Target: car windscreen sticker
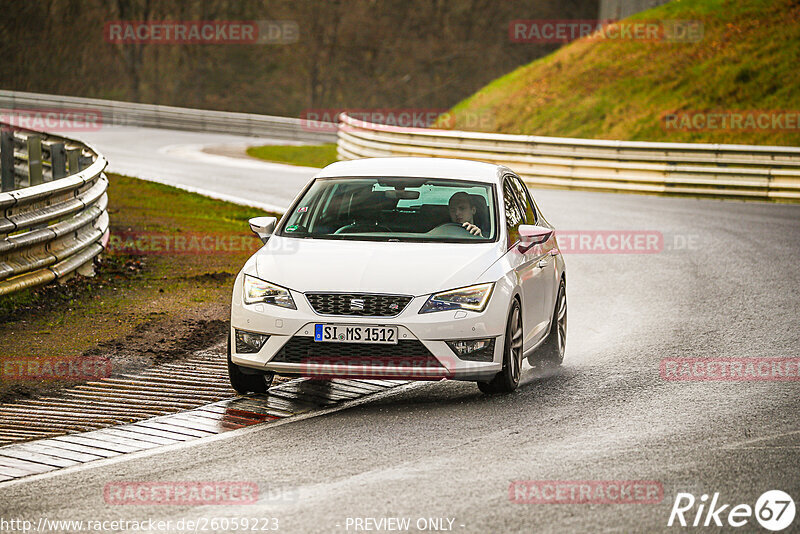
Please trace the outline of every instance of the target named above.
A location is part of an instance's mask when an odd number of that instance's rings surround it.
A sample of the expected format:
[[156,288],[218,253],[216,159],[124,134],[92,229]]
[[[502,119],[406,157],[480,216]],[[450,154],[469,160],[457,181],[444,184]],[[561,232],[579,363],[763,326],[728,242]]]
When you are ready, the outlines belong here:
[[299,207],[297,210],[298,213],[304,213],[308,211],[308,206],[301,206],[303,207]]
[[288,232],[292,232],[298,229],[298,225],[291,225],[286,227],[286,231]]

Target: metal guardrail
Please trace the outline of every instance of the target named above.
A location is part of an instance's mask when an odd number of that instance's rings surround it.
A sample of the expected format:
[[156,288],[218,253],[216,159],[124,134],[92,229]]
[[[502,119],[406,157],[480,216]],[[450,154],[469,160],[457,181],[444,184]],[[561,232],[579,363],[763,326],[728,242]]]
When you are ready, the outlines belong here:
[[660,143],[562,138],[399,127],[369,123],[341,114],[338,135],[338,154],[340,159],[395,156],[422,156],[470,159],[506,165],[514,169],[530,186],[600,191],[705,196],[787,202],[800,202],[800,148],[792,147],[679,143]]
[[0,192],[0,296],[67,277],[75,272],[92,275],[94,258],[101,253],[108,238],[109,225],[107,188],[108,180],[103,172],[107,164],[105,158],[87,145],[74,140],[30,130],[23,130],[0,124],[0,173],[2,177]]
[[215,111],[97,99],[0,90],[0,111],[31,110],[35,112],[87,110],[97,113],[103,125],[134,126],[233,134],[251,136],[262,136],[308,143],[336,143],[336,131],[323,131],[318,127],[309,127],[308,122],[301,119],[245,113]]

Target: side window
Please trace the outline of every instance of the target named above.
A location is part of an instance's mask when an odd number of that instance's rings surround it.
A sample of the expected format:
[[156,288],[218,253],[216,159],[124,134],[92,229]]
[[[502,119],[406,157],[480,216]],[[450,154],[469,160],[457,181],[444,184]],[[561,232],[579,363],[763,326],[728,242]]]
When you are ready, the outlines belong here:
[[533,207],[529,192],[527,188],[518,176],[511,176],[510,178],[511,182],[514,187],[518,197],[523,205],[525,206],[525,216],[526,224],[532,225],[536,225],[537,216]]
[[506,177],[503,184],[504,192],[504,204],[506,223],[508,234],[508,247],[514,245],[519,239],[518,226],[524,222],[525,218],[524,211],[516,194],[514,186],[512,185],[510,177]]

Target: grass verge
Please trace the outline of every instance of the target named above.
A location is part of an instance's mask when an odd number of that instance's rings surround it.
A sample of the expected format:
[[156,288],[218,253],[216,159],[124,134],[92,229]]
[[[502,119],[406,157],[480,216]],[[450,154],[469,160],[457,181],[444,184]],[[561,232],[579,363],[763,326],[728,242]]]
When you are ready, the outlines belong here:
[[0,402],[72,385],[84,380],[71,373],[45,372],[47,362],[85,358],[102,358],[108,360],[113,375],[140,369],[161,361],[178,358],[223,340],[229,318],[231,286],[235,275],[246,260],[262,243],[249,232],[247,218],[263,215],[262,211],[208,198],[167,186],[110,173],[109,202],[111,237],[108,248],[97,265],[97,275],[92,278],[73,278],[66,282],[25,291],[0,299]]
[[300,146],[288,145],[271,145],[252,147],[247,148],[247,155],[272,162],[289,164],[293,165],[322,168],[337,161],[337,155],[336,144],[324,144],[320,145],[304,145]]
[[[581,39],[498,79],[454,107],[455,122],[448,127],[489,132],[602,139],[780,145],[800,146],[800,128],[796,127],[800,107],[800,77],[797,73],[800,44],[800,3],[794,0],[677,0],[626,19],[626,23],[637,21],[667,24],[671,21],[696,21],[702,25],[702,38],[693,42],[674,42],[625,39]],[[787,117],[776,125],[771,121],[754,125],[743,120],[740,127],[723,127],[721,118],[710,128],[699,130],[666,122],[670,114],[723,113],[737,112],[768,112],[773,117]]]

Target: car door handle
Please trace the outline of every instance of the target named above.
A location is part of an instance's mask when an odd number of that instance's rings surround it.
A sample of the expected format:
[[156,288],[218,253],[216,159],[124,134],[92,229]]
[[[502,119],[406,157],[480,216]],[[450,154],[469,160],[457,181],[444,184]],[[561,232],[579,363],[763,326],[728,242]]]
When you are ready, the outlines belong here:
[[549,262],[545,259],[539,261],[537,266],[541,269],[542,269],[548,266]]

